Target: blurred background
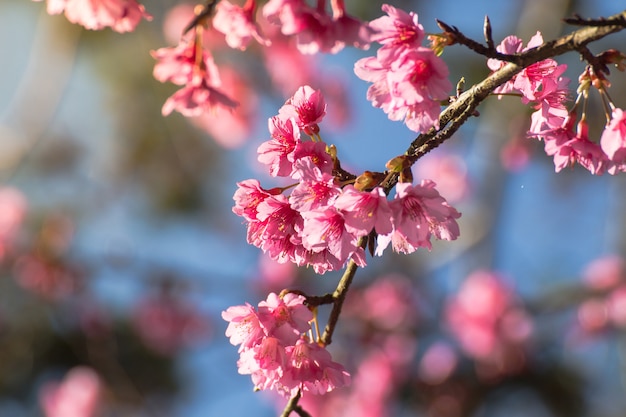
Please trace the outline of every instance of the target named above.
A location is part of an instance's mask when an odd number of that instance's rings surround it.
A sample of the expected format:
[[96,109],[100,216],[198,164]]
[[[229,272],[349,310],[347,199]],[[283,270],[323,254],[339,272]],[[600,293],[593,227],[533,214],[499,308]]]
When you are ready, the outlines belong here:
[[[245,225],[231,211],[235,182],[256,177],[268,188],[275,185],[256,160],[256,147],[268,138],[267,121],[304,80],[325,93],[329,112],[320,129],[325,142],[336,144],[343,166],[353,172],[384,170],[385,161],[404,152],[414,136],[405,126],[392,122],[364,98],[369,85],[352,74],[353,62],[376,52],[345,49],[336,55],[295,58],[277,47],[269,52],[252,45],[247,52],[229,50],[219,36],[211,33],[208,42],[225,82],[242,107],[225,123],[208,117],[189,120],[176,113],[164,118],[160,106],[177,87],[154,80],[152,50],[176,44],[195,4],[168,0],[144,2],[154,20],[142,22],[133,33],[93,32],[68,23],[64,16],[48,16],[43,3],[20,0],[0,1],[0,417],[43,416],[63,391],[97,402],[95,416],[277,416],[286,401],[265,392],[254,393],[248,376],[237,375],[237,348],[228,343],[220,313],[229,306],[257,302],[287,286],[318,295],[334,289],[340,273],[315,276],[312,271],[274,264],[246,242]],[[416,164],[414,177],[435,179],[442,195],[461,212],[461,238],[409,256],[368,257],[368,267],[358,273],[330,351],[353,375],[353,386],[327,397],[303,399],[313,416],[623,416],[626,412],[624,389],[626,306],[625,176],[593,176],[578,166],[557,174],[541,143],[525,138],[530,112],[518,99],[492,99],[479,106],[481,117],[469,121],[454,138]],[[496,43],[511,33],[528,41],[539,29],[547,40],[572,30],[560,20],[575,13],[591,17],[615,14],[625,6],[613,0],[533,0],[508,2],[440,0],[436,1],[388,1],[395,6],[416,12],[427,32],[438,32],[434,18],[456,26],[473,39],[481,40],[484,15],[490,16]],[[483,79],[489,72],[484,59],[455,45],[444,52],[453,85],[463,76],[468,86]],[[366,21],[380,16],[382,1],[346,2],[350,13]],[[618,107],[626,107],[626,75],[615,71],[610,92]],[[591,134],[598,138],[604,123],[599,97],[591,95]],[[590,45],[593,53],[626,45],[626,32]],[[557,59],[570,66],[566,75],[575,81],[584,68],[574,53]]]

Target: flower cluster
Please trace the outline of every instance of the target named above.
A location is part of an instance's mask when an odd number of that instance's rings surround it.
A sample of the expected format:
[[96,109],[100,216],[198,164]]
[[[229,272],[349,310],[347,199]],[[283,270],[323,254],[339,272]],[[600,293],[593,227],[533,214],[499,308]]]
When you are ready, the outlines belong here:
[[[258,146],[258,160],[267,165],[272,176],[289,177],[297,183],[284,188],[263,189],[256,178],[240,182],[234,196],[235,204],[233,212],[245,218],[248,228],[247,241],[267,252],[272,259],[282,262],[291,261],[298,265],[311,265],[317,273],[340,269],[349,259],[361,266],[366,265],[363,247],[359,245],[359,239],[368,235],[374,230],[379,235],[376,253],[380,255],[390,243],[396,252],[411,253],[421,247],[431,248],[430,239],[433,235],[439,239],[454,240],[460,235],[456,220],[461,215],[441,197],[432,181],[424,180],[419,184],[403,183],[397,184],[395,198],[389,202],[383,188],[376,186],[363,191],[346,181],[342,182],[334,175],[338,160],[328,152],[331,148],[321,141],[319,124],[326,113],[326,106],[322,93],[303,85],[269,121],[270,140]],[[311,136],[313,141],[303,141],[301,131]],[[287,196],[282,193],[292,188],[291,194]]]
[[339,363],[333,362],[330,354],[323,345],[311,340],[305,333],[312,331],[309,323],[313,320],[313,313],[304,305],[305,297],[288,292],[283,298],[271,292],[265,301],[260,302],[257,309],[248,304],[230,307],[222,313],[223,319],[229,322],[226,333],[233,345],[240,345],[239,350],[240,358],[238,362],[239,374],[250,374],[256,390],[273,389],[285,396],[291,397],[299,391],[314,394],[323,394],[350,383],[350,376]]
[[81,25],[90,30],[100,30],[106,27],[111,27],[112,30],[122,33],[133,31],[143,17],[144,19],[151,20],[152,16],[146,12],[144,6],[140,4],[135,0],[47,0],[47,12],[52,15],[64,13],[67,19],[72,23]]
[[369,46],[371,31],[367,24],[347,14],[343,0],[331,0],[332,16],[326,12],[326,1],[318,1],[315,8],[308,5],[305,0],[271,0],[264,5],[262,12],[264,17],[272,23],[279,25],[282,34],[295,36],[298,49],[301,53],[307,54],[326,53],[336,53],[343,49],[347,44],[364,49]]
[[153,74],[156,79],[162,82],[172,82],[183,87],[172,95],[163,105],[162,112],[165,117],[175,110],[188,117],[201,115],[219,109],[232,109],[239,104],[219,90],[221,83],[218,70],[210,53],[202,47],[202,30],[196,27],[194,35],[191,41],[183,38],[178,46],[171,48],[162,48],[152,52],[152,56],[158,61],[155,65]]
[[375,107],[382,108],[391,120],[401,120],[413,131],[424,132],[433,127],[439,128],[440,101],[448,99],[452,85],[448,79],[449,71],[444,62],[429,48],[421,46],[425,35],[423,27],[418,22],[418,15],[412,12],[408,14],[385,3],[381,9],[388,14],[369,23],[374,33],[371,40],[381,44],[376,56],[364,58],[356,62],[354,69],[357,76],[362,79],[374,83],[368,88],[367,97]]
[[[626,170],[626,118],[622,110],[614,106],[606,93],[609,84],[603,73],[596,73],[590,65],[579,78],[578,96],[572,109],[568,109],[567,104],[569,78],[562,76],[568,66],[564,64],[560,65],[553,59],[546,59],[531,65],[519,73],[511,80],[494,91],[498,94],[515,93],[521,94],[523,102],[532,106],[535,110],[531,117],[532,123],[527,135],[543,140],[546,153],[553,157],[556,172],[577,163],[591,172],[599,175],[608,172],[612,174]],[[585,104],[592,86],[598,89],[602,97],[607,112],[607,123],[599,141],[592,141],[589,137],[585,108],[579,118],[579,104],[584,98]],[[508,54],[516,54],[544,44],[542,36],[538,31],[524,48],[522,40],[515,36],[506,37],[496,49],[500,52]],[[505,63],[495,59],[489,59],[487,65],[494,71],[500,69]],[[607,60],[619,58],[618,63],[624,57],[611,54],[603,56]]]

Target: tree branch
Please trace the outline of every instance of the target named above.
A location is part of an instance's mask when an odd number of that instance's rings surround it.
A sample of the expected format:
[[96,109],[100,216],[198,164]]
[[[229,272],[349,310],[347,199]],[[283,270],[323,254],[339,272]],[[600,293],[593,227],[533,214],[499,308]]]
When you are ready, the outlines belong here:
[[[432,129],[428,132],[419,135],[410,145],[406,154],[416,160],[438,146],[453,135],[474,111],[481,102],[485,99],[499,86],[510,80],[525,68],[537,62],[573,51],[577,51],[586,45],[609,35],[620,31],[626,28],[625,24],[619,24],[585,27],[552,41],[546,42],[542,45],[519,54],[512,55],[515,59],[490,75],[484,80],[463,93],[440,114],[440,126],[439,130]],[[626,21],[626,10],[607,19],[608,21],[617,22]]]

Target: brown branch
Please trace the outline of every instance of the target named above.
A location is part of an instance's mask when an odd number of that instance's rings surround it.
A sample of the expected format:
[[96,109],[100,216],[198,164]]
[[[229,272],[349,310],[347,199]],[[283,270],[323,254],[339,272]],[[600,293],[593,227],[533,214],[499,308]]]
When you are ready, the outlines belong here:
[[564,22],[571,25],[594,27],[620,25],[626,28],[626,16],[621,15],[613,16],[609,18],[588,19],[582,18],[579,14],[574,14],[574,16],[570,18],[563,19]]
[[[345,299],[358,267],[354,261],[350,260],[335,290],[332,295],[333,305],[328,321],[321,339],[321,343],[328,346],[332,341],[332,336],[336,327]],[[300,390],[290,399],[280,417],[288,417],[293,410],[302,417],[310,417],[308,413],[298,406],[298,402],[302,394]],[[311,302],[316,301],[326,300],[328,295],[320,297],[307,297],[307,304],[311,298]],[[364,248],[368,241],[367,237],[361,237],[358,243],[359,247]]]

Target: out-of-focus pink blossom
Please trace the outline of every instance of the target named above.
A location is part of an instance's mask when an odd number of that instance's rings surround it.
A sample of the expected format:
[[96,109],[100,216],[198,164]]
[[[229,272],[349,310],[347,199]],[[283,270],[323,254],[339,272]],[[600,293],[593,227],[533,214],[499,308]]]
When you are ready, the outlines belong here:
[[97,374],[89,368],[85,367],[76,367],[69,371],[62,382],[58,383],[48,383],[43,386],[39,394],[40,403],[46,417],[95,417],[100,399],[102,388],[102,384]]
[[163,355],[173,355],[181,349],[189,346],[199,341],[207,336],[209,331],[209,322],[188,303],[167,292],[162,292],[154,296],[151,296],[141,301],[134,312],[133,319],[136,330],[146,346]]
[[414,166],[414,173],[416,178],[430,178],[437,184],[437,188],[441,195],[448,201],[454,203],[462,200],[467,197],[470,191],[470,186],[467,171],[467,167],[464,161],[460,156],[452,154],[437,152],[431,152],[422,158]]
[[258,28],[253,16],[257,2],[248,0],[243,7],[235,5],[226,0],[221,0],[216,7],[216,12],[212,22],[214,28],[225,35],[226,43],[232,48],[245,50],[252,39],[254,39],[262,45],[268,46],[269,41],[260,35]]
[[167,99],[162,108],[162,113],[165,117],[175,110],[185,116],[199,116],[206,112],[210,112],[217,108],[228,111],[237,107],[238,103],[214,87],[208,84],[205,78],[195,76],[190,82]]
[[25,289],[45,298],[59,300],[72,294],[76,291],[77,285],[77,280],[76,273],[69,265],[65,265],[52,259],[47,259],[36,253],[24,254],[18,257],[13,267],[14,276],[18,284]]
[[219,106],[214,108],[210,111],[189,119],[191,123],[208,133],[217,143],[225,148],[230,149],[239,147],[251,137],[253,127],[257,120],[258,112],[258,96],[252,87],[235,68],[227,66],[221,66],[220,70],[221,90],[229,92],[231,97],[237,100],[239,106],[234,110],[229,107]]
[[20,227],[25,215],[27,203],[23,194],[16,189],[3,186],[0,190],[0,261],[5,257],[11,245],[11,241],[16,235]]
[[135,0],[47,0],[47,10],[49,14],[59,14],[64,12],[67,19],[72,23],[79,24],[90,30],[100,30],[106,27],[111,27],[113,30],[121,33],[133,31],[142,19],[151,20],[152,16],[146,12],[144,6],[140,4]]
[[418,374],[421,380],[431,385],[437,385],[442,383],[453,373],[457,365],[458,361],[457,355],[451,346],[444,342],[436,342],[428,347],[421,358],[418,370]]
[[525,361],[524,345],[532,334],[533,326],[529,316],[522,307],[518,305],[511,288],[505,285],[501,277],[489,271],[477,271],[468,276],[455,296],[450,298],[446,307],[445,315],[448,328],[458,341],[463,351],[468,355],[478,360],[476,369],[482,377],[487,378],[518,371]]
[[605,290],[614,287],[626,277],[626,264],[623,258],[618,255],[608,255],[596,259],[589,263],[583,270],[582,277],[586,285],[595,290]]

